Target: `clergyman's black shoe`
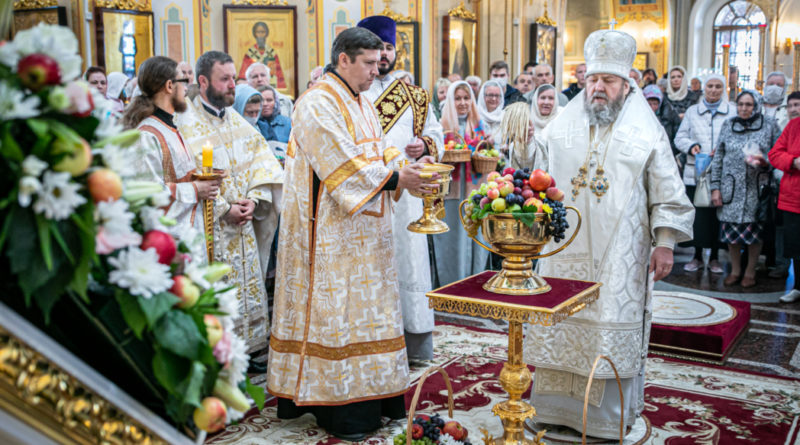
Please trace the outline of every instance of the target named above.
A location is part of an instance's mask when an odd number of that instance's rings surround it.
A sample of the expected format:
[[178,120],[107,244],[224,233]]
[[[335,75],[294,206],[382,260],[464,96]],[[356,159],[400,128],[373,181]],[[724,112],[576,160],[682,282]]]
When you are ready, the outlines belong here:
[[359,442],[363,441],[368,437],[369,437],[367,433],[356,433],[348,434],[340,433],[333,431],[328,431],[330,434],[339,439],[351,442]]
[[265,374],[267,370],[267,366],[266,363],[261,363],[250,360],[247,371],[248,374]]

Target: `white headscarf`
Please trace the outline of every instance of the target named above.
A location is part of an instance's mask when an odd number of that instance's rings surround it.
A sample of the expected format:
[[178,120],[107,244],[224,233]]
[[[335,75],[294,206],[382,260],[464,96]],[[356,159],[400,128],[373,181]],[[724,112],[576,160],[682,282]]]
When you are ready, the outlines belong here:
[[467,82],[463,81],[456,81],[449,86],[442,111],[442,116],[440,123],[445,131],[454,131],[458,132],[459,126],[459,118],[455,104],[455,91],[460,86],[465,86],[471,98],[471,107],[467,114],[467,122],[466,133],[471,135],[474,129],[479,123],[480,118],[472,90]]
[[[687,96],[688,92],[688,80],[686,76],[686,68],[677,65],[670,68],[668,72],[667,79],[667,95],[670,101],[681,101]],[[683,75],[682,81],[680,86],[678,90],[673,90],[670,79],[671,72],[676,70],[680,70]]]
[[118,99],[125,86],[129,79],[126,75],[120,72],[111,72],[107,77],[107,97],[111,99]]
[[555,88],[549,84],[544,84],[536,88],[531,103],[531,119],[534,124],[534,130],[536,134],[543,130],[561,111],[563,107],[558,106],[558,97],[554,96],[554,101],[553,108],[549,116],[543,116],[538,108],[538,96],[543,92],[551,89],[555,92]]
[[[489,80],[482,85],[478,96],[477,105],[479,114],[484,123],[488,125],[495,125],[500,123],[503,117],[504,105],[503,89],[499,82],[493,80]],[[489,86],[494,86],[500,88],[500,99],[498,107],[494,110],[490,112],[488,111],[485,100],[485,89]]]

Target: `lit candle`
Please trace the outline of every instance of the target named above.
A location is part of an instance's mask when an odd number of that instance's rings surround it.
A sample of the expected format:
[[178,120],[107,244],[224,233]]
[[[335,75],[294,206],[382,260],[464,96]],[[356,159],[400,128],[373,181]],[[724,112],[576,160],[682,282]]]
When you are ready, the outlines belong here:
[[213,148],[210,142],[206,141],[206,143],[202,147],[202,167],[210,169],[213,165]]

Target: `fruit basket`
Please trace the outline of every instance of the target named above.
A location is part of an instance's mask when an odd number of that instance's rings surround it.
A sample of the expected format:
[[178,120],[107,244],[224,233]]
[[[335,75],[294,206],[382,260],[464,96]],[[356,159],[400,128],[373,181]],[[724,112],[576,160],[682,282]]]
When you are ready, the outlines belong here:
[[445,144],[444,151],[441,162],[454,164],[457,163],[464,163],[470,161],[472,153],[463,137],[456,132],[452,131],[447,131],[444,133],[445,137]]
[[478,145],[471,157],[473,170],[480,174],[486,174],[496,170],[499,161],[501,157],[499,151],[486,141],[482,140]]
[[[393,441],[394,445],[432,445],[436,444],[449,445],[471,445],[467,438],[469,432],[453,419],[454,406],[452,386],[447,372],[436,365],[426,370],[419,379],[409,410],[406,430],[394,437]],[[430,416],[423,414],[415,417],[415,412],[422,388],[427,378],[435,372],[439,372],[444,379],[448,392],[448,416],[450,420],[446,420],[437,414]]]

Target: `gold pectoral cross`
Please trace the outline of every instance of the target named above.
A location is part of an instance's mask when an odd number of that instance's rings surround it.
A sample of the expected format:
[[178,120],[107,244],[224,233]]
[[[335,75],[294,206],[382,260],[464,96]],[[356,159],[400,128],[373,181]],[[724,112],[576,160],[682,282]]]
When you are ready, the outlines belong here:
[[575,201],[577,196],[580,192],[580,189],[587,186],[587,177],[588,169],[585,165],[579,168],[578,175],[573,177],[571,180],[573,186],[571,194],[572,194],[572,201]]

